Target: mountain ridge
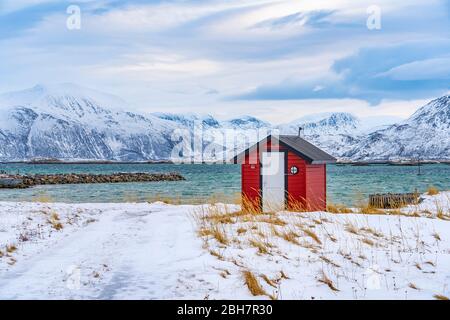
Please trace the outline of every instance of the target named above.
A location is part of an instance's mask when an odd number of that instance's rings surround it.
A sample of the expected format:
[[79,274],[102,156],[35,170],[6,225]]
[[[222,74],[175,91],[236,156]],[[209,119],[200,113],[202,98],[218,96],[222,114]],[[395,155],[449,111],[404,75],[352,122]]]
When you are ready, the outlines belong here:
[[[282,134],[298,134],[298,127],[302,127],[305,138],[341,160],[352,161],[421,159],[436,160],[450,159],[450,95],[445,95],[433,100],[419,109],[406,120],[371,131],[364,127],[364,122],[350,113],[340,112],[316,114],[294,120],[286,124],[274,125],[250,115],[220,121],[211,115],[162,113],[142,114],[126,111],[127,103],[118,97],[72,84],[63,84],[54,86],[46,86],[38,85],[32,88],[0,95],[0,161],[22,161],[37,158],[51,158],[63,160],[161,161],[171,159],[172,150],[179,142],[179,137],[173,134],[180,128],[194,133],[194,127],[200,126],[207,131],[201,136],[203,148],[208,144],[215,144],[218,150],[223,149],[221,137],[226,130],[234,130],[237,136],[241,135],[247,130],[278,130]],[[249,143],[238,137],[236,152],[245,147]]]

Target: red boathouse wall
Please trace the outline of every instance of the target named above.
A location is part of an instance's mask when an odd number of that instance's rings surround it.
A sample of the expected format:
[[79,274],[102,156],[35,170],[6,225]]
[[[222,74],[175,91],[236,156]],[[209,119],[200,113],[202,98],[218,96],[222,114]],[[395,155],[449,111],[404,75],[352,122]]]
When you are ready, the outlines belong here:
[[[261,179],[261,172],[260,153],[274,151],[285,153],[285,179],[286,209],[302,209],[316,211],[326,210],[326,164],[311,164],[294,152],[283,145],[273,146],[269,140],[266,144],[262,144],[247,153],[242,164],[242,194],[243,198],[247,204],[251,203],[253,207],[257,207],[261,210],[261,196],[262,192]],[[295,166],[299,169],[297,174],[291,174],[291,168]]]

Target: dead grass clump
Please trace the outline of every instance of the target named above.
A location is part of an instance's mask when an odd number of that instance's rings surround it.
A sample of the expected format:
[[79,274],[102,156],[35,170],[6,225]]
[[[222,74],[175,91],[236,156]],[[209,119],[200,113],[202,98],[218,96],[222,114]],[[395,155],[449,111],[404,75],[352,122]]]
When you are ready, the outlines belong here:
[[340,291],[334,284],[332,280],[328,278],[324,272],[322,272],[321,276],[318,281],[327,285],[331,290],[336,292],[339,291]]
[[320,245],[321,244],[323,243],[321,241],[315,232],[311,230],[306,228],[302,228],[302,230],[305,234],[311,238]]
[[267,275],[263,274],[262,276],[261,274],[261,278],[269,285],[275,288],[277,288],[277,286],[275,282],[276,281],[271,280]]
[[448,221],[449,219],[450,221],[450,215],[449,215],[445,213],[443,208],[441,204],[437,201],[435,201],[436,213],[436,217],[439,219]]
[[329,264],[337,268],[340,268],[341,266],[334,262],[330,259],[324,256],[320,256],[321,261],[322,260],[328,264]]
[[17,249],[18,248],[14,245],[8,245],[6,248],[6,252],[8,253],[12,253],[16,251]]
[[281,232],[276,228],[278,227],[272,226],[271,227],[271,232],[273,236],[276,236],[281,238],[283,237]]
[[434,186],[429,186],[427,190],[427,194],[430,195],[437,195],[439,192],[438,188],[437,188]]
[[375,244],[373,241],[367,238],[363,238],[361,241],[366,244],[370,246],[374,246]]
[[448,297],[440,294],[436,294],[432,296],[437,300],[450,300]]
[[221,277],[226,278],[230,275],[232,274],[227,270],[226,269],[224,270],[220,273]]
[[269,215],[271,216],[263,216],[263,217],[258,219],[258,221],[266,223],[280,226],[284,226],[287,224],[286,222],[282,220],[278,217],[274,215]]
[[237,231],[238,235],[241,235],[247,232],[247,229],[246,229],[242,227],[238,228]]
[[249,242],[252,246],[258,249],[258,253],[261,254],[268,254],[269,252],[270,248],[272,245],[267,242],[264,242],[260,240],[254,239],[250,239]]
[[55,230],[59,231],[63,229],[63,227],[62,223],[58,222],[57,223],[53,223],[52,226]]
[[228,245],[229,244],[229,240],[226,234],[224,229],[219,227],[220,226],[213,226],[211,229],[211,235],[220,243],[224,245]]
[[363,204],[358,207],[359,212],[363,214],[385,214],[386,212],[380,209],[374,207],[368,204]]
[[63,229],[63,225],[60,221],[60,217],[59,216],[56,212],[52,212],[48,221],[52,226],[54,229],[58,231]]
[[212,231],[210,229],[204,228],[200,228],[197,233],[201,237],[211,236],[212,235]]
[[300,235],[299,235],[293,231],[287,231],[289,232],[285,232],[281,233],[281,237],[285,240],[294,244],[298,245],[300,244],[297,239]]
[[329,203],[327,206],[326,211],[330,213],[336,213],[334,214],[345,213],[353,213],[353,210],[352,210],[344,205],[342,204],[336,204]]
[[435,232],[431,235],[436,239],[434,240],[441,241],[441,239],[440,235],[436,232]]
[[225,260],[223,256],[224,255],[222,255],[218,252],[214,250],[211,250],[209,251],[211,255],[219,259],[220,260],[224,261]]
[[268,296],[268,295],[260,284],[255,276],[251,271],[247,270],[245,270],[244,272],[243,270],[243,275],[245,283],[248,288],[250,292],[253,296],[264,296],[262,295]]
[[409,287],[415,290],[421,290],[413,283],[409,283],[408,286]]
[[345,229],[347,232],[357,235],[359,235],[359,228],[354,225],[350,222],[346,224]]
[[368,227],[364,227],[359,230],[369,233],[378,238],[384,237],[382,236],[384,235],[380,232],[372,228]]

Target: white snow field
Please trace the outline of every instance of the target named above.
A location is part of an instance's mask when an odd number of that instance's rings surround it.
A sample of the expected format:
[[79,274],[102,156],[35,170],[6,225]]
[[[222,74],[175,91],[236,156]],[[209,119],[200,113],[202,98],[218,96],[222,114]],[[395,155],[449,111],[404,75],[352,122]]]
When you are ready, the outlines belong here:
[[0,299],[444,299],[450,296],[450,192],[442,192],[435,196],[425,196],[422,204],[386,214],[335,214],[323,212],[305,213],[280,212],[276,214],[258,215],[241,214],[237,205],[174,206],[162,203],[142,204],[67,204],[0,202]]

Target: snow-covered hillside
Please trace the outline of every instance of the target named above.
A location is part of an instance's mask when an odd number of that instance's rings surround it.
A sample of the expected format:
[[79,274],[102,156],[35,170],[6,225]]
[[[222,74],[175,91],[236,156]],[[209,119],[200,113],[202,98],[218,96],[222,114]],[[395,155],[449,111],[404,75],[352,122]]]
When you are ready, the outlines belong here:
[[303,129],[302,134],[307,140],[319,146],[326,151],[336,157],[340,157],[361,139],[361,124],[360,120],[351,114],[347,113],[322,113],[300,118],[289,123],[277,126],[281,134],[289,134],[294,135],[298,134],[299,126]]
[[370,133],[353,146],[350,150],[342,155],[341,157],[356,160],[391,159],[389,160],[402,159],[450,159],[450,96],[447,95],[434,100],[417,110],[411,117],[404,121],[390,126],[386,128]]
[[120,110],[127,107],[123,101],[118,98],[69,84],[48,87],[38,86],[23,91],[10,93],[0,96],[0,160],[23,160],[37,158],[54,158],[67,160],[82,159],[143,160],[150,159],[167,159],[172,149],[170,135],[176,126],[173,122],[163,120],[153,116],[145,116]]
[[[0,299],[262,299],[444,299],[450,297],[449,276],[450,251],[449,192],[433,196],[424,195],[424,201],[419,205],[402,209],[402,214],[385,215],[335,214],[324,212],[284,212],[256,215],[243,215],[236,205],[173,206],[161,203],[83,204],[31,203],[0,202]],[[258,284],[259,289],[246,284],[250,276]]]
[[[173,150],[182,140],[186,148],[192,141],[180,139],[180,132],[196,138],[204,149],[215,150],[202,156],[194,153],[198,160],[222,160],[224,150],[240,151],[253,142],[262,138],[271,130],[276,130],[282,134],[298,134],[298,128],[302,127],[305,138],[338,158],[348,160],[378,160],[419,158],[424,159],[450,159],[450,97],[445,96],[435,100],[419,110],[407,120],[393,125],[370,129],[369,119],[363,121],[348,113],[324,113],[307,116],[288,123],[275,126],[252,116],[244,116],[222,121],[210,115],[158,113],[144,115],[127,111],[131,108],[120,98],[71,84],[49,86],[38,85],[30,89],[0,95],[0,161],[27,160],[39,158],[51,158],[65,160],[118,160],[125,161],[170,160]],[[252,133],[248,135],[249,130],[259,131],[259,136]]]

